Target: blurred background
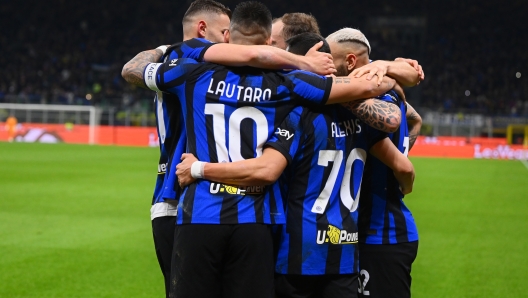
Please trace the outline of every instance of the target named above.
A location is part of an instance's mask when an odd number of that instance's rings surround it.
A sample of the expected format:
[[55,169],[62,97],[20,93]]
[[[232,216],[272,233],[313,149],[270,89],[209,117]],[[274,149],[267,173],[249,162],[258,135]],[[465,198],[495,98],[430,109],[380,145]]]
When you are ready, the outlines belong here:
[[[150,0],[146,1],[0,0],[0,188],[0,297],[163,297],[163,282],[153,247],[149,211],[157,170],[159,154],[154,112],[153,92],[129,86],[121,77],[122,66],[140,51],[182,41],[181,19],[191,0]],[[528,1],[464,0],[381,0],[333,1],[269,0],[264,2],[276,18],[288,12],[310,12],[318,19],[324,37],[343,27],[356,27],[366,34],[372,46],[372,59],[412,58],[419,60],[427,77],[419,86],[407,90],[407,99],[423,117],[422,133],[409,153],[417,174],[413,194],[404,198],[416,218],[420,234],[419,256],[413,266],[413,297],[526,297],[528,290],[527,230],[528,192],[528,36],[527,29]],[[239,1],[219,0],[233,9]],[[100,146],[78,145],[87,143],[124,146]],[[50,145],[37,143],[67,143]]]
[[[408,57],[418,60],[425,70],[426,80],[417,87],[408,90],[408,99],[425,120],[422,134],[432,136],[444,135],[473,136],[505,136],[507,126],[511,124],[526,124],[528,117],[528,41],[525,16],[528,9],[528,1],[517,0],[501,2],[492,0],[474,1],[447,0],[441,1],[408,0],[404,1],[366,1],[300,1],[264,0],[276,18],[287,12],[303,12],[313,14],[318,20],[324,36],[346,26],[360,29],[365,33],[373,48],[371,59],[393,59],[397,57]],[[97,110],[97,123],[102,125],[155,126],[152,92],[131,87],[120,77],[122,66],[138,52],[164,44],[180,42],[182,38],[181,18],[191,1],[137,1],[105,1],[26,0],[22,1],[3,1],[0,5],[0,52],[0,103],[49,104],[95,106]],[[63,121],[81,124],[88,121],[89,116],[66,117],[52,114],[43,115],[36,112],[16,111],[18,121],[59,123]],[[232,9],[240,1],[220,1]],[[3,110],[0,114],[0,121],[4,121],[10,110]]]

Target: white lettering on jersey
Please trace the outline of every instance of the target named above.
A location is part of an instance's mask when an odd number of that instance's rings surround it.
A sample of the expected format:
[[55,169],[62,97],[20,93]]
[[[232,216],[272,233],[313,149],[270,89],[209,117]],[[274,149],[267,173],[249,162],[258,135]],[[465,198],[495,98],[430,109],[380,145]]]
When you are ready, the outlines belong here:
[[289,131],[285,129],[282,129],[278,127],[275,133],[283,137],[286,137],[287,140],[289,140],[295,135]]
[[[257,102],[269,100],[271,96],[271,89],[267,89],[263,90],[257,87],[246,87],[233,84],[222,81],[215,81],[212,77],[207,91],[207,92],[208,93],[228,98],[232,98],[236,95],[236,99],[239,100],[249,102]],[[237,92],[234,92],[236,88]]]
[[154,91],[158,92],[162,91],[157,87],[156,80],[156,75],[158,68],[163,64],[159,63],[151,63],[146,66],[146,67],[144,71],[144,78],[146,86],[150,89]]
[[340,138],[348,136],[354,134],[358,134],[362,131],[359,119],[352,119],[341,122],[332,122],[331,126],[332,132],[332,137],[336,138]]

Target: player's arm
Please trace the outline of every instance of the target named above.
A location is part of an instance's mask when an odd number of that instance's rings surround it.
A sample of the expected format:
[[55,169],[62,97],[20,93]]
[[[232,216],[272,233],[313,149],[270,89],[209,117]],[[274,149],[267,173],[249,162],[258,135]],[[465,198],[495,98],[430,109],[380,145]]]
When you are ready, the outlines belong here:
[[425,74],[422,67],[418,62],[417,60],[407,58],[403,58],[399,57],[400,58],[397,58],[393,61],[402,61],[407,63],[413,67],[418,72],[420,79],[420,81],[416,84],[418,84],[425,79]]
[[287,166],[287,159],[278,151],[270,147],[263,149],[263,153],[260,157],[229,163],[215,163],[199,162],[194,155],[189,153],[183,154],[181,163],[177,165],[176,172],[180,185],[185,186],[193,182],[198,178],[202,178],[208,180],[227,184],[244,186],[261,185],[266,185],[271,184],[276,181]]
[[150,63],[154,63],[158,62],[164,53],[166,46],[160,46],[158,48],[141,52],[124,65],[122,72],[122,77],[130,84],[147,89],[149,89],[146,85],[144,79],[144,71],[146,66]]
[[419,136],[422,124],[422,119],[421,117],[411,105],[407,102],[407,106],[406,117],[408,125],[409,141],[409,151],[412,148],[418,136]]
[[369,152],[393,170],[394,175],[399,183],[402,193],[405,194],[412,192],[415,175],[414,167],[408,158],[403,155],[394,145],[389,138],[384,138],[372,146]]
[[223,43],[215,44],[207,48],[203,56],[204,61],[231,66],[249,66],[266,69],[300,69],[313,72],[322,75],[329,75],[336,71],[331,54],[316,51],[324,44],[321,42],[313,46],[305,56],[296,55],[275,47],[260,45],[242,45]]
[[371,98],[365,100],[342,103],[342,105],[353,113],[362,121],[368,125],[378,130],[389,133],[393,133],[399,128],[401,121],[401,112],[397,105],[392,103],[375,98]]
[[373,80],[367,80],[363,77],[356,78],[352,74],[346,77],[327,78],[333,80],[329,96],[326,104],[340,103],[359,100],[367,98],[373,98],[382,94],[394,88],[396,84],[396,81],[386,76],[383,77],[380,84]]
[[394,61],[377,60],[370,63],[359,68],[354,70],[351,74],[356,77],[361,77],[366,75],[366,80],[370,81],[375,75],[378,76],[378,84],[385,75],[393,77],[398,83],[405,87],[409,87],[417,85],[420,81],[420,74],[418,70],[417,70],[407,62],[402,60]]

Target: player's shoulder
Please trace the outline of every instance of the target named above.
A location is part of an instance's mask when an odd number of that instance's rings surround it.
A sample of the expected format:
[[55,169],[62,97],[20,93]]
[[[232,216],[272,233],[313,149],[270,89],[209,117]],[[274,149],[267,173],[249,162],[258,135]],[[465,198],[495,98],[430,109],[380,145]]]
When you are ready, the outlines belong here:
[[279,72],[283,75],[287,77],[291,77],[303,79],[301,78],[315,78],[327,80],[327,77],[316,74],[308,71],[302,70],[288,70],[286,71]]
[[384,101],[393,103],[399,105],[402,101],[401,97],[399,96],[397,92],[393,90],[389,90],[389,91],[377,97],[376,98]]
[[200,38],[194,38],[173,44],[167,48],[166,53],[164,57],[167,57],[167,59],[173,59],[178,58],[185,57],[189,51],[200,50],[204,48],[208,47],[214,44],[210,41],[206,39]]
[[164,63],[167,69],[169,70],[175,67],[197,66],[205,64],[203,63],[191,58],[183,58],[179,57],[181,58],[175,58],[169,59],[166,61]]

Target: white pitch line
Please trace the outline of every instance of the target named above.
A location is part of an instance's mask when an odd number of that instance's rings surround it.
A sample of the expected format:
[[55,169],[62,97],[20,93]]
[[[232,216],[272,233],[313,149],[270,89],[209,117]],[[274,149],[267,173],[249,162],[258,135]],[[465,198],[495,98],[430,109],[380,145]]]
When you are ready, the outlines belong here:
[[521,161],[526,168],[528,169],[528,161],[526,160],[521,160]]

